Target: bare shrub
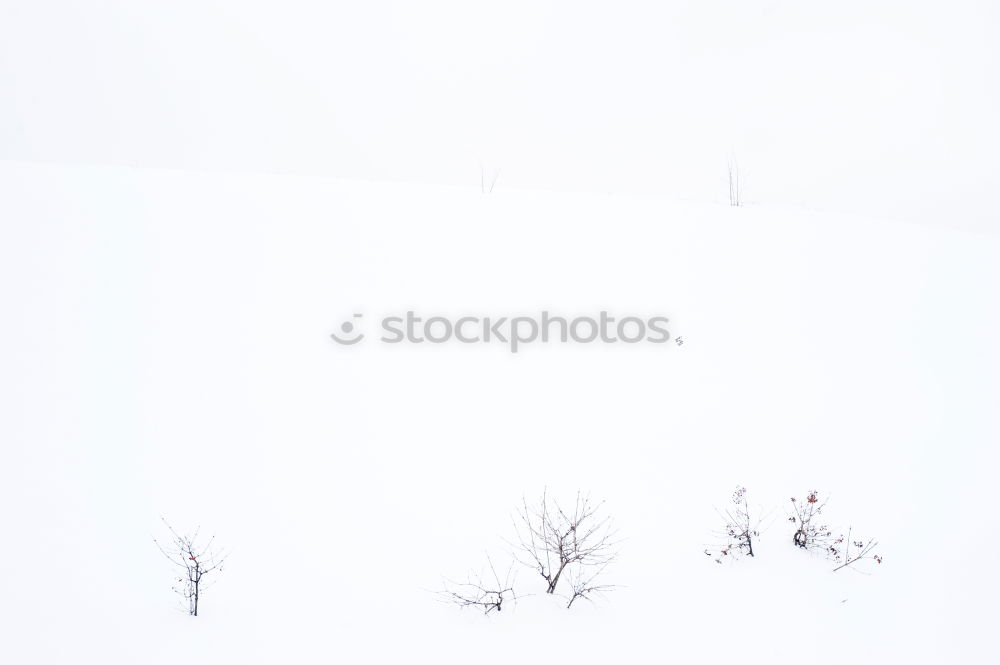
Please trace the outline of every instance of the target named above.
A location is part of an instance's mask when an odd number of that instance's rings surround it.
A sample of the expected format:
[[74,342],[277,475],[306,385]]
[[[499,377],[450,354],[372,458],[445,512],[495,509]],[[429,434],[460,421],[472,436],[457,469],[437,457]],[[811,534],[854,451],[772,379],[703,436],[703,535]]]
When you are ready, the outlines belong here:
[[[724,510],[715,509],[723,522],[723,528],[715,534],[722,541],[722,545],[716,545],[712,548],[717,554],[715,561],[721,564],[724,557],[731,557],[735,559],[745,556],[754,557],[754,543],[760,534],[760,527],[762,520],[759,510],[755,512],[748,506],[747,491],[745,487],[737,487],[731,498],[731,505]],[[709,556],[713,556],[713,551],[706,549],[705,554]]]
[[822,514],[828,500],[821,499],[818,491],[814,490],[806,494],[805,500],[800,500],[795,497],[790,498],[794,509],[794,514],[787,519],[796,526],[792,541],[796,547],[815,552],[839,565],[832,570],[836,571],[868,559],[880,564],[883,558],[872,551],[879,544],[873,539],[855,541],[849,528],[846,536],[829,527]]
[[444,590],[438,593],[447,601],[462,607],[476,607],[482,610],[487,615],[494,611],[501,612],[505,601],[512,601],[516,603],[517,598],[514,588],[514,579],[516,575],[513,570],[514,562],[512,561],[503,580],[499,576],[491,558],[487,556],[489,575],[484,577],[483,573],[468,576],[467,581],[463,583],[446,581]]
[[795,497],[790,498],[795,514],[789,517],[789,521],[797,527],[792,539],[795,546],[818,553],[833,560],[839,555],[841,542],[822,518],[822,512],[827,500],[821,500],[818,491],[814,490],[807,493],[804,500],[800,500]]

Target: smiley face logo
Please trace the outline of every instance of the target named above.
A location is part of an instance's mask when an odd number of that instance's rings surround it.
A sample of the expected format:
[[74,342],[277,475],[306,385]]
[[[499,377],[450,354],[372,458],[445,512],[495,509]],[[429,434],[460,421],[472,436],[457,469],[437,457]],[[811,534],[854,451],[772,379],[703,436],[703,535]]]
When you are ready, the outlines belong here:
[[[340,332],[349,337],[342,338],[335,333],[330,335],[333,340],[342,345],[352,345],[361,341],[364,337],[364,333],[357,333],[357,336],[352,338],[349,336],[354,332],[355,326],[353,322],[349,320],[342,323],[340,327]],[[355,313],[352,318],[358,319],[362,317],[363,314]]]

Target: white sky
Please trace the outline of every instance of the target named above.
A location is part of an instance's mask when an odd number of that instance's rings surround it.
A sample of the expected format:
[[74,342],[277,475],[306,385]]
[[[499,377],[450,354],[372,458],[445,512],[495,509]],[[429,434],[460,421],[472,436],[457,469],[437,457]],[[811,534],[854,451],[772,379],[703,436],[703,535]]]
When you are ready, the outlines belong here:
[[1000,228],[992,194],[1000,174],[998,7],[992,2],[751,1],[641,2],[478,1],[367,2],[174,0],[75,2],[6,0],[0,7],[0,159],[296,173],[479,186],[480,166],[501,172],[497,187],[657,193],[684,199],[724,200],[726,161],[735,156],[744,174],[747,201],[862,213],[983,230]]

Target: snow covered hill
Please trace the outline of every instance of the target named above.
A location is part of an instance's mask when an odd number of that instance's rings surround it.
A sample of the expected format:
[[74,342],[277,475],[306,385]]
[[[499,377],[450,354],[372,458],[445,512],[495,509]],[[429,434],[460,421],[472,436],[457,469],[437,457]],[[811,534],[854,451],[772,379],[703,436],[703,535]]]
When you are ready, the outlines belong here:
[[[0,391],[0,515],[0,650],[10,663],[602,662],[984,662],[995,618],[997,533],[993,522],[1000,391],[1000,237],[790,208],[700,206],[653,198],[381,184],[336,179],[1,162],[0,167]],[[506,557],[516,508],[545,489],[566,497],[580,488],[605,501],[625,541],[605,580],[619,587],[598,603],[564,607],[546,596],[536,572],[520,569],[518,607],[489,617],[438,602],[442,580]],[[411,310],[428,317],[565,315],[670,318],[668,344],[530,343],[514,354],[501,344],[382,344],[377,320]],[[884,564],[833,573],[827,562],[791,547],[789,497],[815,488],[830,494],[829,521],[879,538]],[[196,620],[177,612],[170,567],[153,545],[163,515],[178,527],[212,531],[232,555]],[[754,559],[719,566],[703,553],[729,495],[738,484],[771,516]],[[330,340],[347,320],[367,337],[351,347]]]

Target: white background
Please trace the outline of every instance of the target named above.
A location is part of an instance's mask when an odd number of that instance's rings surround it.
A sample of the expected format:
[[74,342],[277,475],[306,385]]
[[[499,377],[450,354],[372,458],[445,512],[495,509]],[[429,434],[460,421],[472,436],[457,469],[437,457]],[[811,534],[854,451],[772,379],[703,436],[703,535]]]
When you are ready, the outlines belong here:
[[[1000,368],[995,181],[996,17],[984,6],[747,3],[420,5],[367,4],[362,16],[334,4],[5,3],[2,8],[0,215],[0,516],[0,656],[18,663],[302,662],[631,662],[992,662],[997,535],[992,527]],[[625,541],[607,581],[620,587],[601,602],[567,610],[541,596],[536,573],[521,570],[522,603],[490,619],[436,601],[442,580],[506,557],[516,504],[546,488],[564,498],[581,488],[607,503]],[[376,319],[409,309],[429,315],[666,315],[684,346],[530,345],[514,356],[498,345],[379,345]],[[184,530],[200,524],[233,554],[196,620],[176,611],[169,566],[152,545],[162,515]],[[830,493],[829,521],[878,538],[884,564],[840,572],[789,545],[788,498],[813,489]],[[736,484],[771,517],[754,560],[719,566],[702,553]],[[747,207],[725,206],[725,167],[734,153],[747,174]],[[327,336],[359,311],[371,336],[356,347],[337,347]],[[479,192],[480,165],[501,171],[494,194]]]

